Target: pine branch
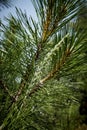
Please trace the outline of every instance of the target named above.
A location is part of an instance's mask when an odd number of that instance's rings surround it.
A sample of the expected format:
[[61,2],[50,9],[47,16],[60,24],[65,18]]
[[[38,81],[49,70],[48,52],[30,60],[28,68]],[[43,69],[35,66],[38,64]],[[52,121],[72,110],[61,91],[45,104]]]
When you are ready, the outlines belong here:
[[[17,101],[23,90],[29,78],[29,73],[31,65],[32,67],[32,62],[31,60],[31,64],[28,65],[26,72],[22,78],[22,80],[20,84],[19,88],[15,96],[14,101],[15,103]],[[36,52],[34,56],[35,62],[39,59],[39,56],[42,48],[41,44],[38,44],[38,47]],[[40,41],[40,43],[41,43],[41,42]],[[33,59],[32,58],[32,60],[33,60]]]
[[31,95],[33,94],[39,90],[47,80],[49,80],[55,76],[60,70],[66,62],[68,57],[69,57],[71,53],[70,49],[67,49],[63,56],[62,57],[60,61],[61,62],[56,63],[56,64],[52,71],[50,72],[49,73],[45,78],[41,79],[39,83],[35,85],[35,86],[31,91],[29,94],[29,96],[33,96]]
[[[49,18],[49,14],[47,11],[47,18],[44,24],[44,30],[42,36],[41,40],[42,38],[42,42],[39,42],[37,46],[37,50],[34,57],[35,57],[35,62],[39,59],[39,55],[40,55],[42,49],[42,45],[47,38],[46,35],[46,30],[48,29],[49,25],[49,20],[50,22]],[[15,96],[15,98],[14,102],[16,102],[21,94],[23,90],[23,89],[25,86],[28,79],[28,73],[27,75],[28,71],[29,70],[27,69],[25,74],[22,79],[23,79],[20,84],[19,90],[17,92]],[[30,65],[28,65],[28,69],[29,68]],[[26,77],[27,77],[27,78],[26,79]],[[37,84],[37,86],[38,86],[38,85]]]
[[[61,18],[62,20],[65,15],[67,11],[67,9],[65,5],[63,6],[61,6],[61,8],[56,17],[53,13],[53,8],[52,7],[47,9],[46,15],[47,13],[46,18],[46,20],[44,22],[43,27],[42,40],[45,41],[46,41],[51,34],[55,31],[58,26],[59,20],[60,22]],[[54,1],[53,4],[55,3]],[[53,19],[54,19],[54,20],[53,21]]]
[[43,28],[42,39],[44,42],[47,38],[47,34],[49,26],[51,21],[51,16],[52,18],[51,14],[52,16],[51,12],[52,11],[48,9],[47,12],[46,20],[45,21],[43,25]]
[[24,79],[21,81],[21,83],[19,89],[16,94],[15,97],[15,98],[14,102],[18,101],[19,96],[21,95],[22,91],[25,86],[26,83]]
[[[39,59],[39,55],[41,54],[43,50],[42,49],[43,46],[46,46],[44,45],[45,41],[49,38],[49,36],[55,32],[56,28],[58,28],[58,23],[62,20],[65,15],[67,11],[67,1],[65,6],[64,4],[60,6],[60,7],[59,9],[56,5],[56,1],[51,1],[51,3],[48,2],[47,4],[49,5],[46,9],[45,7],[46,11],[46,17],[44,22],[43,23],[42,27],[43,29],[42,33],[41,40],[38,44],[37,46],[37,50],[34,57],[35,57],[35,62]],[[24,77],[23,76],[23,80],[22,80],[18,91],[15,97],[15,101],[17,101],[22,92],[24,87],[25,87],[27,81],[25,77],[27,76],[27,74],[28,70],[27,70]],[[51,75],[53,75],[57,72],[56,71],[54,68],[53,70],[50,74],[49,73],[47,77],[42,80],[44,83],[44,81],[49,79],[54,76]],[[39,86],[35,88],[39,88],[40,85],[38,84],[35,86]],[[55,9],[57,9],[56,16],[55,15]],[[29,26],[32,31],[32,28],[30,26],[29,24]],[[43,3],[42,1],[41,5]],[[44,6],[46,6],[45,4]],[[56,66],[58,66],[57,64]],[[42,8],[42,5],[41,6]],[[58,70],[58,67],[57,68]]]
[[[52,19],[52,15],[53,15],[51,10],[47,10],[47,14],[46,19],[44,22],[42,35],[41,40],[42,38],[41,42],[38,42],[37,49],[36,54],[35,52],[34,59],[36,63],[39,58],[40,53],[41,54],[43,50],[42,49],[43,45],[48,38],[55,32],[56,28],[58,28],[58,22],[63,19],[64,14],[65,16],[66,10],[65,5],[64,8],[61,9],[60,14],[61,15],[56,16],[53,22],[51,19]],[[65,52],[61,54],[63,55],[62,56],[60,60],[60,61],[57,62],[55,66],[51,71],[52,72],[50,72],[36,84],[32,90],[30,91],[29,96],[30,97],[34,94],[42,87],[43,87],[44,83],[49,80],[53,78],[54,76],[55,78],[55,76],[65,64],[68,58],[68,56],[69,58],[71,54],[71,50],[67,48]],[[20,95],[21,95],[23,90],[26,86],[26,84],[28,81],[29,77],[30,77],[28,73],[29,73],[29,66],[32,66],[32,63],[31,65],[29,64],[27,69],[25,73],[22,78],[22,80],[20,84],[19,88],[15,96],[14,103],[13,101],[10,107],[12,108],[10,109],[15,108],[13,107],[17,105],[15,104],[18,100]],[[5,88],[5,89],[10,96],[11,96],[7,87],[3,85]],[[3,125],[5,121],[4,121],[1,127],[0,128],[0,129],[4,128],[4,125]],[[11,115],[9,114],[7,118],[5,119],[8,120]],[[33,32],[32,37],[34,34]],[[8,123],[7,121],[6,123]],[[32,28],[31,29],[32,31]],[[26,98],[26,95],[25,96]]]
[[[39,82],[41,83],[36,84],[35,88],[34,89],[33,91],[32,89],[29,95],[31,95],[40,88],[41,88],[42,84],[47,80],[48,80],[54,76],[54,73],[55,75],[60,66],[58,65],[62,64],[61,62],[63,61],[64,63],[64,59],[61,59],[63,60],[59,63],[61,64],[57,63],[56,66],[56,71],[55,68],[43,79]],[[25,74],[22,79],[19,89],[16,94],[15,97],[14,103],[15,102],[16,102],[21,94],[24,88],[29,77],[28,78],[29,74],[28,76],[29,70],[27,69]],[[39,56],[42,51],[42,44],[40,44],[44,42],[40,42],[38,45],[38,47],[34,57],[35,57],[35,63],[39,58]],[[66,34],[64,38],[62,38],[62,39],[59,43],[59,44],[55,46],[54,51],[58,46],[59,48],[61,44],[66,37],[68,37],[69,34]],[[29,67],[28,68],[30,67],[28,66],[32,66],[32,64],[27,66]]]
[[[26,72],[23,76],[18,91],[16,93],[14,102],[18,101],[18,99],[21,94],[26,84],[28,82],[28,79],[29,79],[29,70],[30,70],[30,65],[28,65]],[[31,65],[31,66],[33,66]],[[32,63],[31,63],[32,64]]]

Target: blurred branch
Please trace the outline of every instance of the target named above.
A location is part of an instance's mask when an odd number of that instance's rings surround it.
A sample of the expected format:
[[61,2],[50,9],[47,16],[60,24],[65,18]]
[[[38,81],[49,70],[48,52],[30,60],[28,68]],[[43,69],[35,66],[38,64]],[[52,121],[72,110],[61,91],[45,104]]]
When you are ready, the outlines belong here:
[[0,80],[0,84],[2,88],[4,91],[5,92],[9,95],[12,101],[16,100],[15,99],[14,96],[10,93],[8,87],[4,84],[2,80]]

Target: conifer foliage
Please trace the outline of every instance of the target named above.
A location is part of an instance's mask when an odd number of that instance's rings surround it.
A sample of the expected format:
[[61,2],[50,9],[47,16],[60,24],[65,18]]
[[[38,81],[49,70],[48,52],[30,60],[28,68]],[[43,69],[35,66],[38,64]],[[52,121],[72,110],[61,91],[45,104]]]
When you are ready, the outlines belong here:
[[12,4],[11,5],[11,0],[0,0],[0,11],[1,11],[6,7],[7,8],[11,6]]
[[84,117],[80,117],[79,111],[81,92],[83,89],[87,90],[86,85],[87,63],[87,32],[85,28],[80,28],[78,22],[78,17],[83,9],[85,0],[31,0],[36,12],[37,18],[36,22],[32,17],[28,17],[26,13],[22,12],[22,10],[16,8],[16,17],[11,14],[10,13],[10,17],[6,19],[8,23],[7,25],[1,24],[0,33],[1,31],[0,46],[0,107],[0,130],[62,130],[73,130],[81,124]]

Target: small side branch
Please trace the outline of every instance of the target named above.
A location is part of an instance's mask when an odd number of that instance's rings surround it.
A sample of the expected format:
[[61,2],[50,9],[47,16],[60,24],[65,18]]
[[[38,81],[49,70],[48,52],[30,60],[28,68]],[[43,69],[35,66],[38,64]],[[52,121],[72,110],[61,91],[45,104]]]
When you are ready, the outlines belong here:
[[65,63],[67,59],[70,55],[71,53],[69,49],[67,49],[67,51],[65,53],[62,57],[60,61],[60,62],[57,63],[51,72],[49,72],[49,73],[45,78],[41,79],[39,83],[36,84],[34,88],[30,91],[29,96],[31,96],[40,89],[47,80],[49,80],[55,76],[56,74]]
[[29,94],[29,96],[30,96],[39,90],[43,85],[44,84],[39,83],[37,84],[36,85],[31,91]]

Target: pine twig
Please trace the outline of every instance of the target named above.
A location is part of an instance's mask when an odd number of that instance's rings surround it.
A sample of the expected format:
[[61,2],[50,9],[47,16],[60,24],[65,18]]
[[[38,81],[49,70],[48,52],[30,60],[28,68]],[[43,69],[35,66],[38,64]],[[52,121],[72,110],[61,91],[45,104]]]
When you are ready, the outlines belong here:
[[67,49],[65,53],[62,57],[59,64],[59,62],[58,62],[53,69],[45,78],[41,79],[39,83],[35,85],[35,87],[30,91],[29,96],[31,96],[40,89],[47,80],[49,80],[55,76],[56,74],[62,67],[66,62],[67,58],[69,57],[71,53],[69,49]]
[[[51,9],[49,7],[47,10],[46,20],[44,21],[43,28],[42,39],[41,37],[42,41],[38,43],[37,50],[35,54],[35,63],[39,58],[39,56],[42,50],[42,46],[43,44],[54,31],[58,25],[58,21],[59,21],[61,17],[60,15],[60,18],[57,18],[57,16],[53,23],[53,27],[52,25],[49,31],[49,27],[52,21],[51,22],[52,16],[52,6]],[[15,103],[17,101],[22,92],[24,87],[25,87],[25,85],[28,78],[27,75],[27,71],[26,70],[25,76],[24,76],[22,81],[21,82],[19,89],[16,94],[15,97]],[[44,83],[44,82],[54,76],[51,75],[54,75],[56,73],[53,69],[53,72],[49,73],[42,81],[41,79],[41,82],[36,85],[34,89],[35,90],[33,90],[29,93],[33,93],[29,95],[31,95],[35,92],[33,91],[37,91],[37,89],[38,89],[43,85],[40,85]],[[65,7],[66,6],[64,6],[61,11],[60,14],[66,15],[65,14],[64,12],[66,12]],[[26,78],[27,76],[27,79]]]

